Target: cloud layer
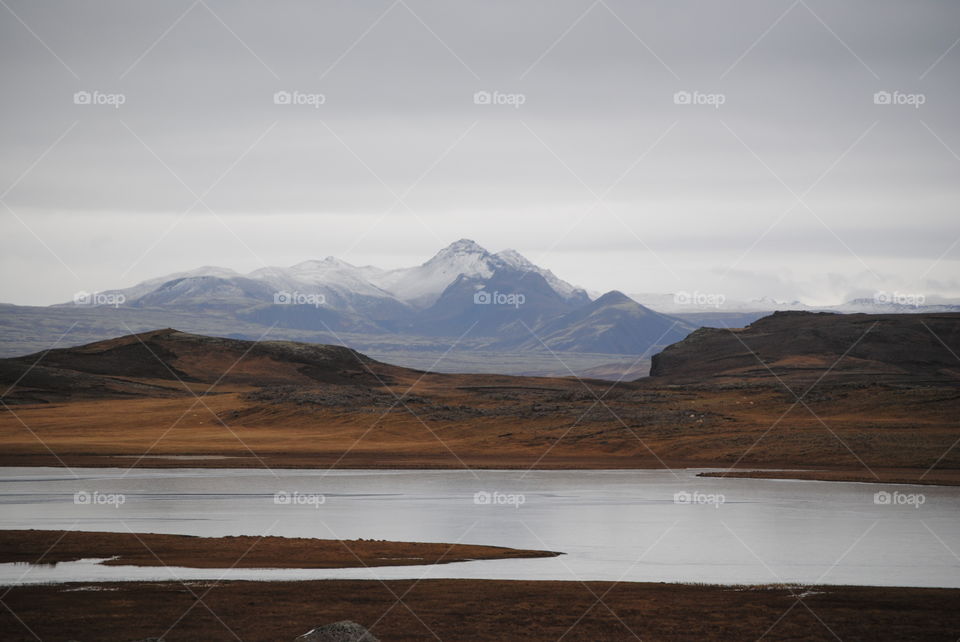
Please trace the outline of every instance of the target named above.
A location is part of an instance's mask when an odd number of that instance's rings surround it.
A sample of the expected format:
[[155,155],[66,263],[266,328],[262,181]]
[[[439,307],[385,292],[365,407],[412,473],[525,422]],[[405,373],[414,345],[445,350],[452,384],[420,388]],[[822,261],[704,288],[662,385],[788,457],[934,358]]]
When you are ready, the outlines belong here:
[[0,65],[5,88],[0,125],[0,263],[4,271],[0,301],[37,304],[65,300],[77,289],[104,289],[207,263],[247,269],[331,255],[387,267],[420,262],[449,241],[470,236],[493,250],[514,247],[564,278],[590,288],[664,292],[699,289],[743,297],[767,295],[826,303],[858,293],[895,289],[958,296],[958,124],[959,6],[941,2],[689,2],[481,2],[442,3],[405,0],[379,3],[243,3],[9,2],[0,25]]

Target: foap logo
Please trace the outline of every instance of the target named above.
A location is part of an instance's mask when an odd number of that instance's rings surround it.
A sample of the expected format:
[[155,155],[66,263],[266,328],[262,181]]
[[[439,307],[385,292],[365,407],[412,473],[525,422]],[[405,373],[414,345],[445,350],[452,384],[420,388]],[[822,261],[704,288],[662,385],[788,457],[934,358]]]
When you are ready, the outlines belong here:
[[726,299],[725,295],[717,293],[702,293],[695,291],[691,293],[686,291],[679,291],[674,294],[674,302],[679,305],[685,305],[720,308],[724,304]]
[[925,495],[919,493],[913,494],[907,494],[896,491],[892,492],[884,491],[880,491],[874,494],[873,499],[875,505],[894,506],[912,506],[917,509],[924,504],[926,500]]
[[509,506],[517,509],[525,503],[525,495],[521,494],[506,493],[495,491],[477,491],[473,497],[473,504],[478,505]]
[[273,93],[273,102],[277,105],[298,105],[309,106],[318,109],[327,102],[324,94],[318,93],[309,93],[301,92],[296,90],[292,91],[281,90]]
[[97,90],[91,91],[82,90],[73,93],[73,102],[77,105],[92,105],[111,106],[117,109],[127,101],[124,93],[111,93],[101,92]]
[[74,305],[87,305],[91,306],[110,305],[117,307],[125,303],[126,299],[123,293],[95,292],[80,291],[74,294],[73,299]]
[[691,492],[687,491],[680,491],[674,494],[673,499],[674,503],[678,505],[711,505],[718,509],[725,502],[725,496],[719,493],[709,494],[696,491]]
[[711,106],[717,109],[726,102],[726,96],[722,93],[706,93],[698,91],[688,91],[683,90],[673,93],[673,102],[677,105],[694,105]]
[[491,292],[485,290],[481,290],[474,293],[473,300],[475,305],[494,305],[511,306],[518,308],[525,303],[525,295],[521,293],[502,293],[497,291]]
[[486,91],[483,90],[473,93],[473,102],[477,105],[503,105],[518,108],[527,102],[525,94],[519,93],[505,93],[497,91]]
[[908,293],[879,291],[874,296],[874,302],[878,304],[894,304],[907,306],[918,307],[925,303],[925,295],[916,293]]
[[98,491],[91,491],[81,490],[74,493],[73,502],[75,505],[94,506],[113,506],[115,509],[124,504],[126,500],[125,495],[118,493],[102,493]]
[[325,495],[317,493],[302,493],[298,491],[290,492],[282,490],[275,493],[273,500],[275,505],[290,506],[311,506],[317,509],[327,501]]
[[292,292],[284,291],[278,291],[273,294],[274,305],[312,305],[317,308],[325,304],[325,295],[321,294],[312,294],[300,293],[296,291]]
[[922,93],[906,93],[895,90],[894,92],[882,91],[874,92],[873,99],[874,104],[879,105],[888,105],[911,106],[917,109],[926,102],[926,96]]

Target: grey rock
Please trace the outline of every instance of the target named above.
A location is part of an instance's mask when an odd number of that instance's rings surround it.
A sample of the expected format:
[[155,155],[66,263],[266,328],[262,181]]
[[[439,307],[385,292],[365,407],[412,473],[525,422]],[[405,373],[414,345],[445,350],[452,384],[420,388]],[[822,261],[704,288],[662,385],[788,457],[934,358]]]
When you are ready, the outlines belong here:
[[365,627],[352,621],[345,620],[316,628],[296,638],[294,642],[380,642]]

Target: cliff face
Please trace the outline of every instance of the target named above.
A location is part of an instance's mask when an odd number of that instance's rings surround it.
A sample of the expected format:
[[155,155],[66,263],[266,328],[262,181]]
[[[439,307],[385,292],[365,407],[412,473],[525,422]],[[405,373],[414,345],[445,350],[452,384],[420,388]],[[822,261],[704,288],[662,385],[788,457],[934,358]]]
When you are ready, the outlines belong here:
[[710,381],[719,379],[816,378],[821,376],[859,378],[865,380],[906,380],[917,382],[928,380],[960,380],[960,313],[903,315],[842,315],[826,313],[784,312],[765,317],[744,328],[702,328],[652,358],[651,376],[679,382]]

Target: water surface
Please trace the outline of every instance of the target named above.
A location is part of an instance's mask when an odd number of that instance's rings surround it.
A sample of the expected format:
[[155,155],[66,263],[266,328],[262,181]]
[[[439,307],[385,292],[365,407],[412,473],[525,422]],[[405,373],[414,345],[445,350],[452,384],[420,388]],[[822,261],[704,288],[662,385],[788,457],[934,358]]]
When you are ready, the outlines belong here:
[[[189,579],[452,578],[653,581],[667,582],[840,584],[960,587],[960,488],[696,477],[697,471],[368,471],[177,469],[75,469],[76,477],[60,468],[0,468],[0,524],[7,529],[63,529],[146,532],[203,535],[270,535],[346,539],[362,538],[494,545],[563,551],[559,558],[470,562],[428,567],[316,570],[201,569],[106,567],[89,561],[45,566],[0,564],[0,584],[77,580]],[[895,493],[890,504],[876,504],[875,492]]]

